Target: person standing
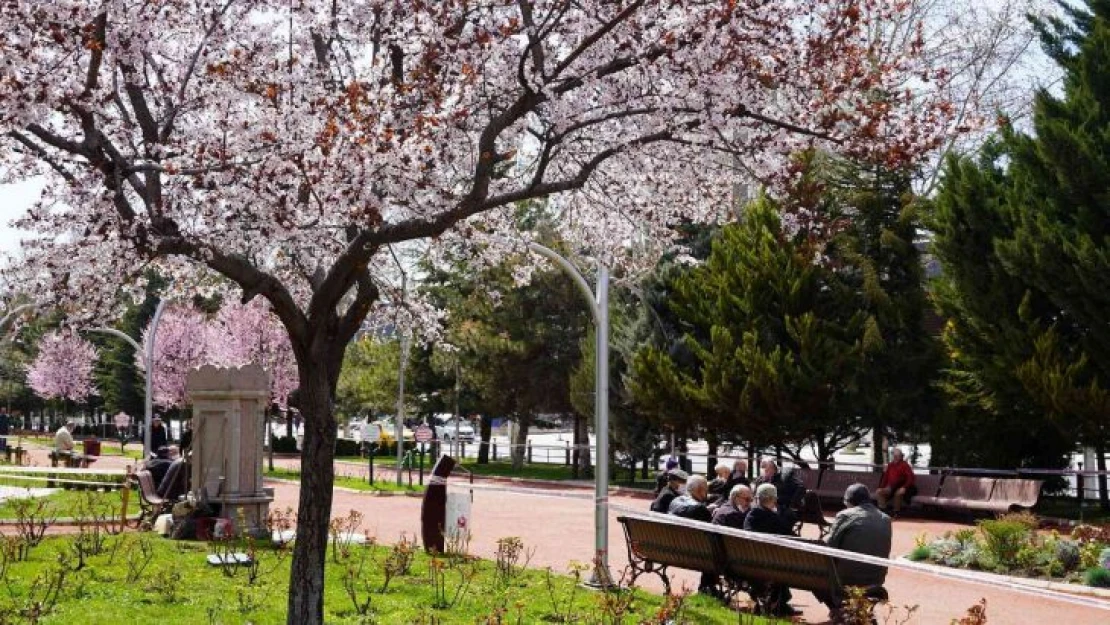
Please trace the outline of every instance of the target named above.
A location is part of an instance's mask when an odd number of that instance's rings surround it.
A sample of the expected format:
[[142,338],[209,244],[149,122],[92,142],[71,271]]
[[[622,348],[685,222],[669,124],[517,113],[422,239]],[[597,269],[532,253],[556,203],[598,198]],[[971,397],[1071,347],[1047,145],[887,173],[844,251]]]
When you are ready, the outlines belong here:
[[916,494],[915,475],[911,466],[904,459],[904,452],[897,447],[892,450],[892,458],[882,474],[879,487],[875,493],[879,509],[888,510],[888,502],[892,502],[891,514],[895,517],[899,514],[903,505]]
[[152,421],[150,436],[150,448],[152,452],[168,445],[168,435],[163,423],[159,417],[154,417]]

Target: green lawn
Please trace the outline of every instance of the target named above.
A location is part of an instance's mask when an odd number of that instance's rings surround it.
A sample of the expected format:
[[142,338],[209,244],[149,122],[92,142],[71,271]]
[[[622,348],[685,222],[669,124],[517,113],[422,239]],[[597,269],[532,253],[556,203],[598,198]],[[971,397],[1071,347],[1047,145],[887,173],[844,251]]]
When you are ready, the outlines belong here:
[[[341,465],[337,470],[337,474],[334,485],[340,487],[369,492],[382,492],[386,491],[393,492],[401,491],[406,492],[420,492],[424,489],[416,483],[416,477],[414,474],[414,483],[412,487],[407,486],[407,480],[404,486],[398,487],[394,482],[376,478],[374,485],[369,484],[365,479],[345,476],[342,473]],[[272,471],[266,469],[263,476],[281,479],[300,481],[301,475],[299,471],[276,468]]]
[[[238,567],[231,576],[205,563],[205,555],[213,552],[212,544],[177,542],[144,533],[108,537],[102,554],[89,556],[80,571],[72,557],[59,563],[59,554],[73,554],[72,538],[51,538],[33,550],[28,561],[11,563],[0,576],[8,592],[0,594],[0,613],[10,614],[40,600],[52,587],[61,588],[55,605],[48,602],[43,624],[114,625],[118,623],[231,624],[284,624],[290,558],[265,547],[256,551],[260,574],[253,583],[248,580],[248,567]],[[636,591],[625,596],[628,602],[615,600],[620,596],[586,591],[564,574],[529,569],[505,579],[497,579],[494,562],[463,558],[433,560],[417,549],[406,572],[396,574],[386,587],[386,569],[405,559],[388,547],[353,547],[340,563],[328,553],[324,615],[328,624],[397,623],[443,624],[572,622],[577,623],[658,623],[721,624],[738,622],[737,615],[709,598],[689,595],[676,611],[664,608],[665,598]],[[56,585],[62,567],[68,568],[64,581]],[[766,621],[746,617],[740,622],[758,624]],[[364,616],[357,613],[356,603],[366,608]],[[344,588],[352,588],[354,601]],[[623,616],[611,617],[623,608]]]
[[[50,518],[68,518],[84,516],[82,510],[87,510],[89,505],[94,505],[98,510],[111,511],[111,516],[118,518],[122,507],[122,491],[103,492],[68,490],[60,490],[54,494],[44,497],[36,497],[32,501],[47,501],[46,516]],[[10,499],[0,502],[0,519],[14,519],[18,517],[17,510],[19,502]],[[136,492],[130,492],[128,504],[128,516],[136,515],[140,512]],[[7,481],[9,486],[11,481],[0,480],[0,484]]]

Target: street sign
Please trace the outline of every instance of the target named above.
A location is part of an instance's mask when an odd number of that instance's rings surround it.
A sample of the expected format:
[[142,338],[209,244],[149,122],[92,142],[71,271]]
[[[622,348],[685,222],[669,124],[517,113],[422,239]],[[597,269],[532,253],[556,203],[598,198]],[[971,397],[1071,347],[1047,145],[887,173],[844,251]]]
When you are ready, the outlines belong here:
[[416,441],[422,443],[426,443],[432,440],[434,435],[433,429],[426,425],[420,425],[415,429],[414,436]]
[[129,427],[131,423],[131,418],[125,413],[121,412],[116,415],[113,420],[116,427],[120,429],[124,429]]
[[371,423],[362,424],[360,435],[361,442],[368,443],[376,443],[379,441],[381,434],[381,428],[379,425]]

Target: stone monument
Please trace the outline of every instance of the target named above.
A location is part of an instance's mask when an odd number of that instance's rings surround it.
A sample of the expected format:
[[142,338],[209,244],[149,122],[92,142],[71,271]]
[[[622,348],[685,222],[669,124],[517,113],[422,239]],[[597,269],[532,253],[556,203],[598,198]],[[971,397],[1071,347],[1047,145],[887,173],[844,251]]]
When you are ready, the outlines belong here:
[[273,496],[273,490],[262,487],[264,413],[270,404],[269,378],[259,365],[249,365],[239,368],[220,368],[205,366],[188,373],[185,392],[193,409],[193,431],[191,470],[191,488],[197,499],[220,505],[220,516],[246,525],[235,529],[258,535],[266,534],[264,524]]

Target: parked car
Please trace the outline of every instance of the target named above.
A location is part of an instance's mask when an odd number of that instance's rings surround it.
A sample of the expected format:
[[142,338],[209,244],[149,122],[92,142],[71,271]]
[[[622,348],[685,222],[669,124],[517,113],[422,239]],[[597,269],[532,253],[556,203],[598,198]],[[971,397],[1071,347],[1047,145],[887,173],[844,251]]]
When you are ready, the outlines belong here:
[[464,419],[459,419],[451,418],[444,421],[437,422],[435,429],[436,436],[439,440],[446,441],[454,441],[457,433],[458,440],[469,443],[475,442],[475,431],[468,421]]

